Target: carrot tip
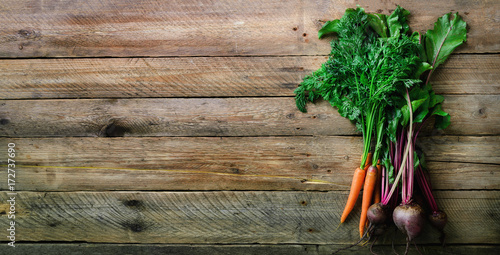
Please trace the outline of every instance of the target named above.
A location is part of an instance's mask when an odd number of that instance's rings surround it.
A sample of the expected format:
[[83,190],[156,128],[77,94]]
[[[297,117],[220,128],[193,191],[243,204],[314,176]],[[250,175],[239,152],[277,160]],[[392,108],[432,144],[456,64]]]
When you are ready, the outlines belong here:
[[339,229],[342,223],[340,223],[334,231],[335,232]]

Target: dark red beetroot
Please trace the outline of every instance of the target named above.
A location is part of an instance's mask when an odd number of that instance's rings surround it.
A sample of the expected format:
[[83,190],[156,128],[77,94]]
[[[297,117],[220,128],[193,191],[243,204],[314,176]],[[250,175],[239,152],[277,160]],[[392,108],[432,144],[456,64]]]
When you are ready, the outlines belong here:
[[432,211],[434,212],[430,215],[429,216],[429,220],[432,225],[437,229],[438,229],[441,234],[439,238],[440,241],[443,246],[445,245],[445,236],[444,228],[447,223],[447,215],[445,212],[438,210],[436,211]]
[[382,224],[386,222],[388,217],[388,205],[384,205],[380,203],[378,203],[371,205],[368,209],[367,214],[367,218],[371,224],[376,225]]
[[411,241],[418,236],[421,232],[423,228],[425,221],[423,215],[424,213],[422,208],[418,204],[414,203],[409,203],[411,204],[406,204],[400,205],[395,208],[393,212],[393,220],[396,226],[407,236],[407,240]]
[[445,212],[438,210],[440,211],[435,211],[429,216],[429,220],[431,224],[439,230],[442,231],[447,223],[447,215]]

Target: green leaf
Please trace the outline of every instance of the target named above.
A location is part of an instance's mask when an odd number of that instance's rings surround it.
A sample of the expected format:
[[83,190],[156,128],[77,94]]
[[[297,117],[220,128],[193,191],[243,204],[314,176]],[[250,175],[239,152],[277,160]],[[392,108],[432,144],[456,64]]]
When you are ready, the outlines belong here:
[[339,22],[340,20],[336,19],[338,20],[327,21],[323,26],[318,32],[318,38],[320,39],[324,36],[328,34],[334,33],[338,33],[339,26]]
[[387,15],[383,14],[377,14],[379,13],[375,14],[368,14],[369,26],[382,38],[386,38],[387,36],[387,25],[386,23]]
[[429,113],[429,109],[427,108],[421,108],[424,110],[419,111],[417,115],[414,116],[413,122],[416,123],[421,123],[425,118],[428,114]]
[[418,67],[417,71],[415,73],[415,77],[413,78],[419,78],[424,72],[432,69],[432,67],[429,63],[425,62],[421,62],[419,66]]
[[424,153],[421,153],[419,163],[420,161],[420,165],[421,163],[422,168],[427,169],[427,167],[425,155]]
[[441,130],[446,128],[450,125],[451,121],[451,117],[447,112],[446,115],[442,116],[436,116],[435,125],[436,128]]
[[387,24],[389,28],[389,33],[391,37],[398,37],[402,34],[406,34],[409,30],[409,25],[407,24],[406,17],[411,13],[398,5],[397,7],[389,17],[387,17]]
[[[408,124],[410,117],[410,113],[408,105],[404,105],[401,109],[402,114],[403,118],[400,125],[405,126]],[[413,113],[429,98],[425,97],[427,98],[417,99],[419,100],[414,100],[411,102],[412,108],[412,113]]]
[[402,113],[400,109],[395,109],[394,112],[393,118],[388,121],[387,132],[387,134],[389,138],[392,142],[396,142],[397,138],[396,135],[400,120],[402,117]]
[[431,117],[432,115],[436,115],[435,126],[438,129],[444,129],[448,127],[450,125],[451,121],[451,116],[446,112],[442,110],[441,104],[439,104],[435,106],[433,112],[431,113]]
[[433,108],[434,107],[438,104],[442,103],[444,101],[444,97],[441,95],[437,95],[432,91],[430,95],[430,99],[429,108]]
[[306,113],[307,112],[306,107],[307,100],[303,87],[298,87],[300,88],[295,89],[294,93],[296,94],[295,99],[296,105],[298,109],[302,112]]
[[434,70],[448,58],[449,56],[455,49],[466,41],[466,22],[456,13],[450,22],[450,17],[451,13],[448,13],[438,19],[434,26],[434,30],[428,30],[425,36],[425,45],[427,57],[430,63],[432,60],[432,65]]
[[414,151],[414,156],[413,154],[414,158],[414,167],[415,169],[421,164],[420,160],[416,151]]
[[442,106],[440,104],[436,106],[431,114],[432,115],[444,116],[449,115],[449,114],[442,110]]

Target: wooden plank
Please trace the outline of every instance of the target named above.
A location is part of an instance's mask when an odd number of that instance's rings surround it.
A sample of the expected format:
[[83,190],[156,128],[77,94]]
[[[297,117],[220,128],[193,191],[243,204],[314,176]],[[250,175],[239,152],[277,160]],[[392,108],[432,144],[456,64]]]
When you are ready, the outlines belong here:
[[[139,190],[143,191],[154,190],[269,190],[309,190],[314,191],[349,190],[353,171],[346,167],[354,164],[348,164],[344,167],[333,170],[319,170],[312,175],[296,169],[288,169],[284,174],[282,168],[270,167],[254,174],[239,173],[240,169],[234,168],[223,171],[228,167],[221,166],[222,171],[186,170],[169,171],[165,170],[149,170],[145,169],[141,171],[132,169],[95,167],[88,168],[67,166],[63,167],[28,166],[22,165],[17,166],[17,189],[27,191],[88,191]],[[499,166],[490,164],[428,162],[432,185],[434,189],[460,190],[477,189],[500,189]],[[3,176],[0,181],[6,181]],[[307,179],[311,177],[315,179]]]
[[476,55],[458,55],[456,54],[451,56],[443,65],[439,66],[433,74],[431,80],[434,89],[437,94],[499,94],[500,90],[500,83],[498,82],[500,79],[498,70],[500,70],[500,55],[496,54]]
[[[192,138],[164,137],[162,138],[58,138],[26,139],[0,139],[1,148],[6,148],[6,142],[15,142],[17,151],[16,159],[17,178],[16,189],[21,190],[48,191],[103,190],[348,190],[352,179],[352,172],[359,164],[362,142],[360,137],[264,137]],[[500,137],[430,137],[421,140],[419,144],[426,154],[433,183],[435,189],[499,189],[500,185],[498,147]],[[0,175],[0,183],[6,183],[7,175]],[[456,161],[450,163],[434,162],[436,161]],[[4,163],[6,154],[0,156]]]
[[90,98],[103,97],[110,98],[121,97],[216,97],[239,96],[291,96],[301,80],[303,76],[318,68],[326,59],[325,55],[320,57],[193,57],[171,58],[103,58],[61,59],[0,60],[0,90],[2,98]]
[[[267,97],[263,98],[201,98],[179,99],[133,99],[65,100],[0,100],[0,136],[15,137],[57,137],[80,136],[240,136],[305,135],[359,135],[354,126],[349,120],[340,116],[337,111],[324,101],[308,105],[308,113],[302,113],[296,109],[294,98],[287,97]],[[452,115],[452,124],[443,131],[432,130],[432,123],[428,125],[421,135],[500,135],[500,95],[447,95],[442,107]]]
[[[417,145],[426,153],[427,159],[435,161],[450,162],[463,162],[463,158],[467,158],[464,161],[476,163],[487,163],[498,164],[500,163],[499,158],[493,157],[488,151],[496,151],[500,150],[500,137],[496,136],[471,137],[451,136],[429,136],[417,141]],[[464,149],[467,147],[471,149]]]
[[336,110],[324,102],[317,105],[311,105],[309,114],[304,114],[298,111],[293,98],[272,97],[274,98],[211,98],[179,99],[122,99],[100,100],[6,100],[0,102],[0,118],[6,120],[4,125],[0,125],[0,135],[13,137],[18,136],[155,136],[257,136],[280,135],[301,135],[356,134],[355,127],[346,119],[340,117]]
[[[237,99],[227,98],[225,99],[160,99],[102,100],[59,100],[3,101],[0,110],[0,115],[3,121],[0,130],[4,136],[153,136],[245,136],[268,135],[350,135],[357,134],[352,124],[343,118],[325,102],[316,105],[310,104],[309,114],[301,114],[296,108],[292,98],[251,98]],[[450,134],[499,134],[497,111],[498,96],[460,96],[448,98],[444,107],[452,112],[453,124],[446,132]],[[448,101],[452,105],[447,107]]]
[[496,39],[499,35],[499,22],[496,18],[499,1],[489,0],[471,2],[465,1],[404,2],[400,1],[374,3],[367,0],[334,2],[325,0],[312,2],[295,0],[283,2],[274,0],[237,2],[231,1],[130,1],[115,0],[101,1],[96,0],[63,2],[57,1],[34,2],[29,0],[22,0],[15,3],[4,3],[0,11],[0,23],[10,25],[0,32],[0,57],[47,57],[132,56],[195,56],[262,55],[306,55],[327,54],[329,50],[328,40],[318,40],[316,34],[324,21],[341,17],[346,8],[351,8],[359,4],[370,12],[389,13],[398,3],[412,12],[411,27],[416,31],[424,31],[432,27],[437,18],[450,11],[458,11],[468,23],[470,30],[468,42],[458,52],[500,52],[500,47]]
[[[264,255],[330,255],[333,251],[346,246],[342,245],[303,245],[299,244],[293,245],[205,245],[171,244],[109,244],[81,243],[75,244],[53,243],[23,243],[16,246],[13,254],[20,255],[30,255],[34,254],[45,255],[51,255],[56,252],[59,254],[72,254],[76,255],[85,254],[162,254],[193,255],[197,254],[224,255],[230,254],[247,255],[259,254]],[[419,245],[419,249],[423,254],[448,255],[496,255],[500,246],[496,245],[448,245],[444,247],[433,245]],[[367,254],[368,247],[357,247],[336,254],[363,255]],[[392,251],[392,246],[376,245],[372,249],[379,254],[390,254]],[[409,251],[408,255],[418,255],[419,253],[413,247]],[[398,245],[394,248],[401,254],[404,250],[404,246]]]
[[[224,244],[228,243],[289,244],[343,244],[355,242],[359,235],[356,220],[360,214],[357,206],[352,215],[341,228],[337,229],[337,225],[347,192],[133,192],[44,192],[18,192],[16,198],[16,238],[20,243],[24,241],[72,241],[118,243],[163,243]],[[449,221],[446,228],[448,244],[497,244],[500,237],[500,214],[498,210],[500,203],[500,191],[448,191],[436,193],[437,201],[449,215]],[[416,240],[420,243],[438,243],[437,232],[428,227],[426,234]],[[0,217],[0,225],[7,226],[10,220],[5,217]],[[6,192],[1,192],[0,196],[4,202],[9,198]],[[399,234],[394,242],[401,244],[405,241]],[[382,238],[381,243],[390,244],[391,234],[386,239]]]
[[[102,58],[64,59],[32,59],[14,60],[6,59],[0,60],[0,98],[6,99],[41,98],[119,98],[142,97],[231,97],[280,96],[294,96],[293,91],[305,76],[317,69],[326,60],[325,56],[292,56],[288,57],[191,57],[169,58]],[[436,94],[500,94],[500,54],[467,54],[465,55],[454,55],[434,73],[432,80]]]

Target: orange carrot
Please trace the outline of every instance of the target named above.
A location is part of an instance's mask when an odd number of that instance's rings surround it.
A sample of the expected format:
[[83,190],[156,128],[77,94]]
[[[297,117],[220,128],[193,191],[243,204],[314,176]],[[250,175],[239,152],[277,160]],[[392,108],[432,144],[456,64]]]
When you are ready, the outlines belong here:
[[347,217],[354,207],[358,196],[363,185],[366,171],[365,170],[358,167],[355,171],[353,177],[350,191],[345,208],[341,217],[341,224],[345,221]]
[[380,159],[377,165],[377,178],[375,186],[374,197],[374,203],[380,203],[381,199],[381,181],[382,171],[382,167],[380,164]]
[[362,206],[362,210],[361,215],[359,226],[360,234],[360,238],[362,238],[364,234],[364,230],[367,218],[367,215],[368,209],[371,205],[372,197],[374,191],[377,178],[377,169],[375,166],[371,166],[367,171],[363,190]]
[[368,170],[369,166],[371,165],[372,157],[372,153],[368,153],[367,158],[365,162],[364,170],[366,170],[364,171]]
[[351,187],[347,202],[342,215],[341,218],[341,223],[343,223],[346,219],[350,212],[351,212],[355,205],[360,192],[363,186],[366,173],[366,169],[368,169],[372,157],[372,153],[368,153],[367,158],[364,170],[359,167],[355,170],[354,175],[352,181]]

